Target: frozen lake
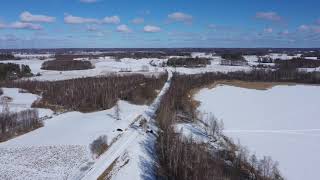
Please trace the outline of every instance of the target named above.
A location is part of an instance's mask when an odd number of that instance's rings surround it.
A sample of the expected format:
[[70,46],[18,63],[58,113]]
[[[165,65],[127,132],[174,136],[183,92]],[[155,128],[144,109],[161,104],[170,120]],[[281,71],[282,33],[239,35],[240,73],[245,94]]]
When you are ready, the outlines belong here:
[[313,179],[318,179],[317,171],[319,170],[320,158],[320,86],[306,86],[302,85],[290,86],[283,85],[274,87],[267,90],[258,90],[241,88],[232,86],[221,85],[211,89],[204,88],[193,97],[200,102],[199,110],[203,112],[212,113],[218,118],[223,120],[226,135],[233,138],[236,143],[239,138],[242,145],[247,146],[250,151],[260,157],[264,155],[271,156],[273,160],[278,161],[280,165],[280,169],[285,178],[290,180]]

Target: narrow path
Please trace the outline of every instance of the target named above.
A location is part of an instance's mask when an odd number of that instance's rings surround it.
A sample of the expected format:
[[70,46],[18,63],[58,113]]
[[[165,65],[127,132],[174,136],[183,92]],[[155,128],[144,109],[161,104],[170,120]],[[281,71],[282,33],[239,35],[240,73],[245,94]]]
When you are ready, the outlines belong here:
[[[143,135],[144,132],[140,129],[135,126],[130,126],[126,132],[125,130],[120,139],[119,139],[103,154],[97,160],[90,170],[86,173],[82,179],[83,180],[96,180],[114,161],[116,159],[124,152],[131,143],[135,143],[135,140],[140,138],[137,138],[138,136]],[[168,78],[166,82],[158,95],[151,105],[142,113],[142,118],[147,119],[145,120],[149,121],[154,118],[156,110],[157,110],[160,104],[162,96],[167,92],[170,86],[172,77],[172,73],[169,69],[168,72]]]

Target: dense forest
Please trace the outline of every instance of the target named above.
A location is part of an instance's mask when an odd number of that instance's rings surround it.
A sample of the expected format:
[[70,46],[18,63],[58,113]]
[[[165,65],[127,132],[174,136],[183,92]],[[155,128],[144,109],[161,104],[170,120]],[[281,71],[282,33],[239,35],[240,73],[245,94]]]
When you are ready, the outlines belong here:
[[31,70],[29,66],[27,65],[21,65],[21,66],[17,64],[9,63],[0,63],[0,81],[10,79],[15,79],[28,76],[32,76]]
[[73,110],[85,112],[108,109],[114,106],[119,98],[136,104],[149,104],[156,96],[156,89],[161,89],[166,79],[166,75],[162,75],[158,77],[148,77],[138,74],[134,74],[136,75],[124,76],[94,77],[83,78],[50,82],[52,81],[9,81],[4,83],[3,86],[12,87],[16,87],[28,90],[29,92],[42,95],[42,99],[39,101],[34,103],[32,107],[46,107],[55,110]]
[[90,69],[94,68],[90,61],[76,60],[53,60],[51,61],[47,61],[43,63],[41,69],[48,70],[69,71],[70,70],[81,70]]
[[245,61],[245,58],[241,55],[243,54],[237,53],[224,53],[226,54],[222,54],[221,57],[226,60],[230,60],[241,61]]
[[0,61],[3,60],[14,60],[18,58],[14,58],[16,57],[12,54],[10,53],[0,53]]
[[282,60],[278,59],[274,60],[274,62],[278,68],[287,69],[304,68],[313,68],[320,67],[320,61],[318,60],[307,59],[301,58],[294,58],[290,60]]
[[182,57],[178,58],[174,57],[175,58],[169,58],[167,62],[167,66],[178,67],[206,67],[204,66],[211,64],[210,59],[206,58],[194,57],[196,58],[190,57]]

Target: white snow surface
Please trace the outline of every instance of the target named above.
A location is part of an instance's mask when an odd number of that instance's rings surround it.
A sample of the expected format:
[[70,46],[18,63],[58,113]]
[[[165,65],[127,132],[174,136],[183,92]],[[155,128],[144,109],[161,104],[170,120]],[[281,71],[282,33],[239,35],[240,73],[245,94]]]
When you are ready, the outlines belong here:
[[22,64],[29,65],[31,70],[33,74],[41,73],[41,76],[37,76],[25,79],[39,80],[42,81],[54,81],[86,77],[103,76],[108,76],[112,75],[119,74],[129,75],[133,73],[138,73],[146,75],[158,75],[165,72],[163,68],[152,66],[149,62],[162,62],[162,59],[150,58],[144,58],[139,60],[128,58],[121,59],[120,61],[115,60],[109,57],[103,57],[105,58],[94,59],[89,61],[94,65],[94,69],[65,71],[45,70],[41,69],[42,64],[46,61],[51,59],[44,60],[32,59],[12,60],[8,61],[1,61],[1,63],[9,63]]
[[199,110],[214,114],[218,118],[222,118],[224,123],[225,128],[224,133],[235,140],[240,140],[241,144],[247,146],[252,153],[256,153],[260,158],[264,155],[270,156],[280,163],[280,170],[286,178],[291,180],[310,179],[317,179],[318,164],[320,163],[320,155],[317,153],[320,152],[320,123],[319,118],[320,96],[320,86],[306,86],[302,85],[290,86],[280,85],[264,91],[240,88],[231,86],[219,86],[213,89],[203,89],[195,95],[195,99],[201,102]]
[[[125,130],[134,119],[145,110],[147,106],[133,105],[124,101],[119,101],[120,113],[121,120],[117,120],[113,117],[115,109],[111,109],[90,113],[70,112],[58,115],[45,121],[44,127],[35,130],[26,134],[17,137],[6,142],[0,143],[0,179],[24,179],[26,174],[32,174],[29,179],[77,179],[86,170],[79,170],[87,166],[92,166],[92,158],[88,146],[93,140],[102,135],[107,135],[109,144],[116,137],[122,133],[115,130],[118,128]],[[10,160],[14,157],[14,161]]]
[[[51,116],[53,113],[53,111],[49,109],[39,108],[31,108],[32,103],[37,100],[41,98],[40,96],[34,94],[28,93],[21,93],[18,88],[2,88],[3,92],[3,93],[0,97],[0,99],[7,97],[11,98],[11,101],[8,102],[8,106],[11,112],[17,112],[28,109],[37,109],[39,113],[39,117]],[[0,109],[4,108],[3,107],[3,104],[0,104]]]

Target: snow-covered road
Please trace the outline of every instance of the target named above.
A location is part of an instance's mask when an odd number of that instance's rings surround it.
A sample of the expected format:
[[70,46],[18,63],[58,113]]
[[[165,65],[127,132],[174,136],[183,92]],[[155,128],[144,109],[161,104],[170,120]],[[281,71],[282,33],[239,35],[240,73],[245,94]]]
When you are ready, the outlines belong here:
[[[113,162],[125,152],[132,143],[139,143],[140,138],[138,137],[145,135],[145,132],[140,128],[138,126],[132,125],[125,131],[124,132],[117,141],[113,143],[111,147],[103,154],[97,159],[95,163],[89,170],[81,179],[86,180],[96,180]],[[144,111],[140,117],[137,122],[142,119],[145,119],[149,121],[153,119],[156,111],[160,105],[161,99],[163,96],[168,90],[170,86],[172,77],[172,73],[169,69],[168,72],[168,78],[166,82],[158,95],[151,105]]]

